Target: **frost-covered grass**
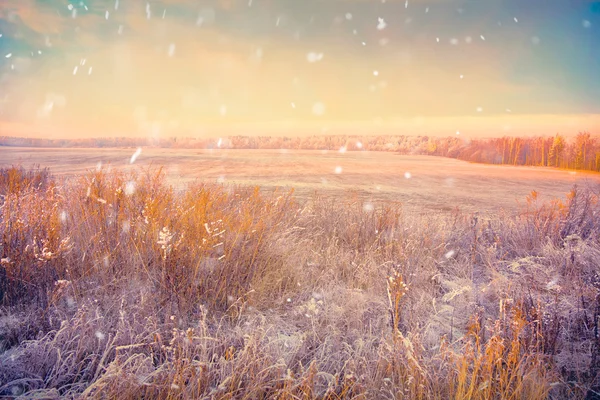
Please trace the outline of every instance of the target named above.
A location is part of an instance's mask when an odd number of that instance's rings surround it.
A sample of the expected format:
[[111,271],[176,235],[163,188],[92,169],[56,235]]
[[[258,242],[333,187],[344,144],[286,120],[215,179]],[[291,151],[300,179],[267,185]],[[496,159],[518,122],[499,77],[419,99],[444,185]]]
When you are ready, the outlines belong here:
[[333,198],[315,196],[300,202],[292,192],[265,193],[255,188],[197,184],[178,192],[166,184],[161,170],[142,170],[134,173],[95,171],[77,178],[53,179],[46,170],[28,171],[12,168],[0,170],[0,396],[91,398],[329,398],[462,398],[582,398],[600,389],[596,376],[600,368],[598,326],[600,314],[600,206],[597,193],[589,188],[574,190],[566,199],[541,204],[533,192],[520,215],[487,217],[462,214],[407,215],[399,203],[364,204],[358,197]]

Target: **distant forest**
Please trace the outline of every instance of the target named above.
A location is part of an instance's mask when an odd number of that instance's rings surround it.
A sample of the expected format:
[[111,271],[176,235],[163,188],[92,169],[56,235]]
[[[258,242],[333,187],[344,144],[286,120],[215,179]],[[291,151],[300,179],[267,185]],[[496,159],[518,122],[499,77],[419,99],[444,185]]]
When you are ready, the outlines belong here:
[[250,149],[293,149],[316,150],[361,151],[387,151],[402,154],[443,156],[478,163],[553,167],[577,170],[600,171],[600,137],[594,136],[587,132],[582,132],[570,140],[559,134],[552,137],[508,137],[472,140],[466,140],[459,137],[441,137],[392,135],[380,136],[318,135],[304,137],[232,136],[220,139],[210,138],[165,138],[155,139],[119,137],[86,139],[41,139],[0,136],[0,146],[41,147],[97,147],[101,148],[146,146],[164,148],[204,149],[219,148]]

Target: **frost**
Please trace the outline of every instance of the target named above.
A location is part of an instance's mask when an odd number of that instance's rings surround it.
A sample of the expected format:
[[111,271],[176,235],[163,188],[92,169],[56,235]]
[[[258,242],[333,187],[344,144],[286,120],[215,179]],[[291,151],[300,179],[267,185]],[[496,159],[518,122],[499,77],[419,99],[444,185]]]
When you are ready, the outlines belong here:
[[314,115],[321,116],[325,113],[325,106],[322,102],[318,102],[314,104],[312,108],[312,112]]
[[173,43],[172,42],[169,46],[168,51],[168,55],[169,57],[173,57],[175,53],[175,44]]
[[340,166],[336,166],[334,170],[335,174],[341,174],[342,172],[342,167]]
[[556,291],[560,291],[560,285],[558,284],[559,278],[560,277],[555,277],[546,285],[546,289],[550,291],[554,290]]
[[409,172],[405,172],[404,175],[404,176],[406,179],[410,179],[412,176],[413,175]]
[[583,20],[582,22],[582,26],[585,28],[590,28],[592,24],[591,23],[589,20]]
[[386,22],[385,22],[384,18],[378,17],[378,22],[377,29],[381,31],[382,30],[384,30],[387,26]]
[[307,61],[311,63],[314,63],[322,60],[324,55],[322,54],[324,53],[309,52],[307,55]]
[[131,157],[130,162],[130,164],[133,164],[141,154],[142,150],[141,146],[140,148],[139,146]]

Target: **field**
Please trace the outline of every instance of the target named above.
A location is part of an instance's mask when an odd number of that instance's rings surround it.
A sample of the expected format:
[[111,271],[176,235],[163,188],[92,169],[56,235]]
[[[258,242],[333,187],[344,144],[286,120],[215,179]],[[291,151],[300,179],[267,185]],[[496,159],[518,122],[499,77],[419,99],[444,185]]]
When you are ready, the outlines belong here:
[[442,158],[361,152],[341,153],[214,150],[207,151],[143,149],[132,165],[133,149],[40,149],[2,148],[0,156],[0,396],[28,398],[303,399],[529,399],[598,398],[600,391],[600,274],[600,206],[597,175],[558,170],[478,165]]
[[[152,166],[163,166],[169,183],[181,188],[194,181],[256,186],[269,190],[276,188],[294,188],[296,196],[307,199],[316,191],[331,196],[346,196],[350,194],[365,202],[400,202],[409,211],[453,211],[457,209],[467,212],[497,212],[501,210],[512,213],[521,211],[526,197],[534,190],[538,193],[540,202],[563,197],[577,184],[581,186],[597,184],[600,180],[599,174],[543,168],[496,166],[469,163],[449,158],[399,155],[383,152],[345,152],[249,150],[203,150],[144,149],[134,163],[129,163],[136,149],[48,149],[0,148],[0,167],[19,165],[31,167],[37,164],[48,168],[58,176],[73,176],[95,169],[99,163],[107,167],[127,171]],[[336,174],[337,166],[342,169]],[[410,178],[404,176],[408,171]]]

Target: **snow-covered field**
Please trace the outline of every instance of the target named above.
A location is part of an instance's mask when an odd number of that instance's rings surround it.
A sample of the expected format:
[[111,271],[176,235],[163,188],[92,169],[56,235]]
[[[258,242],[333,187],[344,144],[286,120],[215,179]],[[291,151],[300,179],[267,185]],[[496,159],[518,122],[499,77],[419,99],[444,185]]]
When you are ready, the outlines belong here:
[[38,164],[42,167],[48,167],[58,176],[82,174],[101,165],[106,168],[132,169],[163,166],[170,182],[179,188],[195,180],[257,186],[269,190],[277,187],[294,188],[297,195],[303,197],[316,191],[331,196],[352,195],[367,201],[393,201],[403,203],[407,210],[450,211],[458,208],[466,212],[479,211],[483,212],[505,210],[510,213],[522,210],[526,197],[534,190],[538,192],[540,201],[563,197],[575,185],[599,185],[600,175],[546,168],[517,167],[474,164],[452,159],[424,156],[409,156],[378,152],[349,152],[250,150],[194,150],[146,148],[131,162],[136,149],[64,149],[14,148],[2,147],[0,151],[0,166],[21,165],[27,168]]

